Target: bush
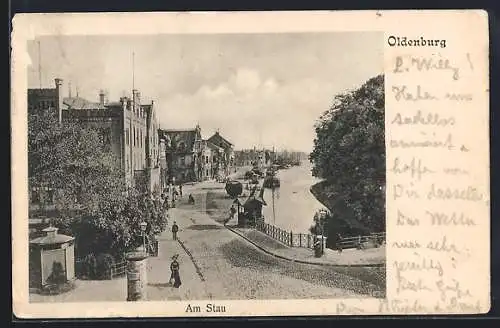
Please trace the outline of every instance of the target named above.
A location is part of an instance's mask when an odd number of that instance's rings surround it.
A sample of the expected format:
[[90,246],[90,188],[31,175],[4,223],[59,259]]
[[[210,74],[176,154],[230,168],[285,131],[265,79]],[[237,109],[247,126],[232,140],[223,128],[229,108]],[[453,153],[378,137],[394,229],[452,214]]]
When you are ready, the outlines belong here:
[[107,280],[111,279],[111,270],[114,263],[114,259],[112,255],[105,253],[101,254],[99,254],[96,259],[96,274],[97,274],[96,278],[99,279],[107,279]]
[[236,181],[229,181],[231,182],[226,183],[225,189],[228,194],[230,197],[235,198],[242,194],[243,190],[243,186],[240,182]]
[[[128,250],[142,245],[142,232],[140,228],[140,222],[147,222],[146,234],[149,240],[154,240],[154,236],[162,232],[167,224],[165,213],[158,199],[154,199],[131,189],[128,195],[99,203],[100,211],[96,216],[88,213],[72,218],[66,218],[53,223],[66,234],[75,236],[75,250],[77,258],[83,258],[90,254],[110,254],[116,258]],[[96,277],[96,273],[92,271],[97,265],[92,264],[94,260],[89,257],[77,270],[87,277]]]
[[81,263],[81,273],[80,271],[81,278],[92,279],[96,278],[97,267],[97,263],[95,255],[92,252],[84,257]]
[[97,256],[92,253],[84,257],[77,269],[78,276],[82,279],[87,279],[91,280],[96,279],[111,279],[111,269],[115,262],[113,256],[107,253],[102,253]]

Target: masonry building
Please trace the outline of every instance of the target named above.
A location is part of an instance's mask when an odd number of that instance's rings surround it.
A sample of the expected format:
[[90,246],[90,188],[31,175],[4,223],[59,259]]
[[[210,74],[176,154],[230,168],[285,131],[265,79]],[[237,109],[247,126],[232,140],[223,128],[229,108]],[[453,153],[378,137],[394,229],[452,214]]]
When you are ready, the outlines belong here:
[[199,156],[201,151],[202,143],[201,130],[198,124],[194,129],[159,129],[158,134],[162,144],[164,144],[166,165],[166,170],[162,179],[168,183],[176,184],[181,183],[198,181],[200,174],[200,163]]
[[207,141],[216,146],[220,147],[223,151],[219,159],[219,174],[225,176],[226,176],[233,172],[234,166],[234,147],[232,143],[226,139],[217,131],[214,135],[207,139]]
[[155,111],[154,102],[142,105],[140,92],[133,89],[131,98],[123,97],[117,102],[107,102],[104,92],[100,91],[97,102],[90,101],[78,96],[72,97],[70,91],[68,97],[64,97],[62,93],[63,79],[55,79],[56,87],[51,89],[28,89],[28,111],[53,108],[57,113],[60,122],[76,122],[95,129],[99,131],[101,141],[109,146],[116,159],[116,167],[123,172],[123,182],[129,187],[134,187],[143,191],[152,192],[160,190],[159,145],[157,132],[158,124]]

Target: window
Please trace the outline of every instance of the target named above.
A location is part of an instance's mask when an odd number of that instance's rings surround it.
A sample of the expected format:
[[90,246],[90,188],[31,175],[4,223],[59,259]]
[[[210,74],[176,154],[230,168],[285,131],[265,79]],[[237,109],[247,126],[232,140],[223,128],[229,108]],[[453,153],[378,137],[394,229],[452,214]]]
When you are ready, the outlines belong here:
[[133,144],[135,148],[136,145],[136,134],[135,127],[133,127]]
[[126,145],[128,146],[129,144],[129,131],[127,128],[125,132]]
[[206,169],[206,176],[209,176],[209,171],[210,170]]
[[206,156],[206,161],[205,161],[207,165],[209,162],[209,156]]

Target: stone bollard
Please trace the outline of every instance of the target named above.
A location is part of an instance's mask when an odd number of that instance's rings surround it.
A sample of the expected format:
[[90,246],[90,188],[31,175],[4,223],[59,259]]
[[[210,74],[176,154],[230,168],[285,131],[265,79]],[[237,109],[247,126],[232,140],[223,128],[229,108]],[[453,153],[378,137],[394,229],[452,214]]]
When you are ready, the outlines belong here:
[[135,252],[126,254],[127,264],[127,301],[142,301],[147,299],[146,291],[147,281],[147,259],[148,255],[144,252]]

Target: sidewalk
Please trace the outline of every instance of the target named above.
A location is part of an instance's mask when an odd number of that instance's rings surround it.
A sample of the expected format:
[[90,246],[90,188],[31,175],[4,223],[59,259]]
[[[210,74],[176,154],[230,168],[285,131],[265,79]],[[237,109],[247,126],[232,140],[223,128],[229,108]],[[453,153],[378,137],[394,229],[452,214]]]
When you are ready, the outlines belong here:
[[[148,283],[146,288],[147,300],[157,301],[162,300],[181,300],[208,299],[204,283],[197,274],[196,269],[194,265],[179,242],[173,241],[169,226],[165,232],[163,232],[159,239],[159,252],[158,257],[150,257],[148,260],[148,266],[147,279]],[[58,295],[48,295],[30,294],[30,302],[65,302],[126,301],[127,297],[127,277],[122,277],[114,280],[76,280],[75,284],[76,288],[66,293]],[[175,254],[179,254],[180,272],[182,285],[178,289],[172,287],[169,283],[171,257]]]
[[[385,266],[386,252],[385,246],[377,248],[361,250],[353,249],[345,249],[340,255],[337,251],[325,248],[323,257],[318,258],[314,257],[314,252],[312,249],[296,247],[290,247],[257,230],[249,228],[236,228],[237,220],[236,218],[228,222],[226,228],[236,234],[242,237],[268,254],[291,261],[309,264],[331,266],[381,266]],[[205,211],[205,194],[207,190],[223,190],[223,185],[210,181],[205,181],[193,186],[191,190],[194,194],[201,194],[199,199],[201,200],[200,209],[203,214]]]
[[[198,275],[195,266],[179,242],[172,240],[172,235],[170,231],[171,226],[169,225],[159,238],[160,246],[158,257],[153,257],[149,259],[148,282],[148,300],[180,300],[207,299],[205,285]],[[178,261],[180,265],[180,274],[182,285],[178,289],[173,287],[169,284],[170,274],[170,266],[172,255],[179,254]]]
[[227,228],[244,238],[267,253],[280,258],[301,263],[330,266],[381,266],[385,265],[385,246],[377,248],[362,250],[352,249],[348,249],[339,254],[338,252],[330,249],[325,249],[324,255],[319,258],[314,257],[314,252],[312,249],[297,247],[290,247],[257,230],[250,228],[239,228],[233,225],[237,222],[229,222]]

